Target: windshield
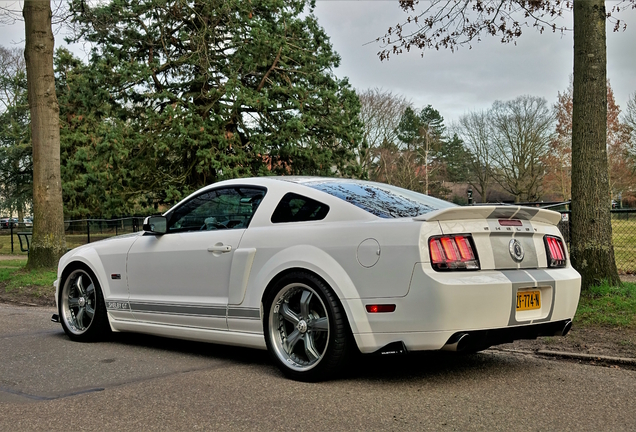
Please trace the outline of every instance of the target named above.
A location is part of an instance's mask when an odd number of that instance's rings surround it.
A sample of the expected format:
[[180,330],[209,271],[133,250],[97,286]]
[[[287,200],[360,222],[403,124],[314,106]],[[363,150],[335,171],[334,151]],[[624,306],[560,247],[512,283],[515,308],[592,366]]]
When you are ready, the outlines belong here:
[[385,184],[352,180],[316,180],[302,183],[307,186],[327,193],[348,202],[381,218],[393,218],[414,217],[444,208],[453,207],[457,205],[427,195]]

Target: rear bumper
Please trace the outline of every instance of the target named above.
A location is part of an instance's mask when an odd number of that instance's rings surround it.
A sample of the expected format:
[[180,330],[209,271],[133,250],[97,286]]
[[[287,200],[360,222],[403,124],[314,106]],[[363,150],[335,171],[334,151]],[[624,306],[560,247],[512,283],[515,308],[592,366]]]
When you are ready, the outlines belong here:
[[[566,321],[573,318],[577,308],[580,292],[580,275],[571,267],[559,269],[459,272],[434,272],[428,264],[415,264],[408,295],[398,298],[382,299],[381,303],[391,303],[396,305],[395,313],[369,314],[364,310],[355,312],[358,323],[354,336],[360,350],[364,353],[374,352],[391,343],[403,342],[407,350],[413,351],[442,349],[456,333],[470,333],[474,341],[482,338],[489,345],[538,336],[558,334]],[[541,294],[541,309],[528,311],[516,311],[517,291],[539,290]],[[379,302],[372,299],[355,302],[360,307]],[[355,304],[349,304],[351,309],[355,309]]]
[[[401,343],[407,351],[419,351],[447,349],[451,351],[460,351],[481,350],[495,345],[507,343],[523,339],[535,339],[542,336],[563,336],[563,331],[571,320],[562,320],[539,324],[478,330],[431,332],[390,333],[360,334],[354,335],[360,349],[364,353],[372,353],[381,351],[386,347]],[[461,337],[461,343],[457,343]]]

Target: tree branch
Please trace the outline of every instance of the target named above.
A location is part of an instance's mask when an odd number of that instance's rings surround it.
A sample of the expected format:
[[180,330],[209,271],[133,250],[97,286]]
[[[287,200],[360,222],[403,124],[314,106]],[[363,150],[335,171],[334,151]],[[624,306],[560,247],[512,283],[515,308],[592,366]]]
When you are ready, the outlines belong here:
[[276,66],[280,58],[282,51],[282,47],[280,47],[278,51],[277,55],[272,65],[263,77],[261,81],[256,90],[258,92],[260,92],[264,86],[267,78],[272,71]]

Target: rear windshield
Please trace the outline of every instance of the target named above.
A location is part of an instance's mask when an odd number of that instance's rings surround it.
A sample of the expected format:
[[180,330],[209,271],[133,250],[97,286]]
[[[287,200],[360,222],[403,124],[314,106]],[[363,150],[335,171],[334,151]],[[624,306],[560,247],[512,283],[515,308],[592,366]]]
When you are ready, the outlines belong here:
[[309,181],[302,184],[327,193],[348,202],[381,218],[392,218],[413,217],[431,212],[436,210],[456,206],[454,204],[422,194],[408,190],[384,184],[351,180],[336,181]]

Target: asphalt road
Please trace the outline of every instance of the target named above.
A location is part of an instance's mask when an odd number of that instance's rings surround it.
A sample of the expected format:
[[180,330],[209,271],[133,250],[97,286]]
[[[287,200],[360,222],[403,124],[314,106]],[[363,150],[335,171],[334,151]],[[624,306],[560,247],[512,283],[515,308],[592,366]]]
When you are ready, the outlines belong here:
[[315,384],[298,383],[285,379],[271,363],[266,352],[138,335],[116,335],[111,342],[89,344],[73,343],[64,334],[60,325],[49,321],[52,309],[0,305],[0,430],[209,430],[457,430],[605,430],[636,430],[636,371],[549,360],[505,352],[489,351],[469,356],[439,355],[412,355],[399,357],[363,358],[347,376],[339,380]]

